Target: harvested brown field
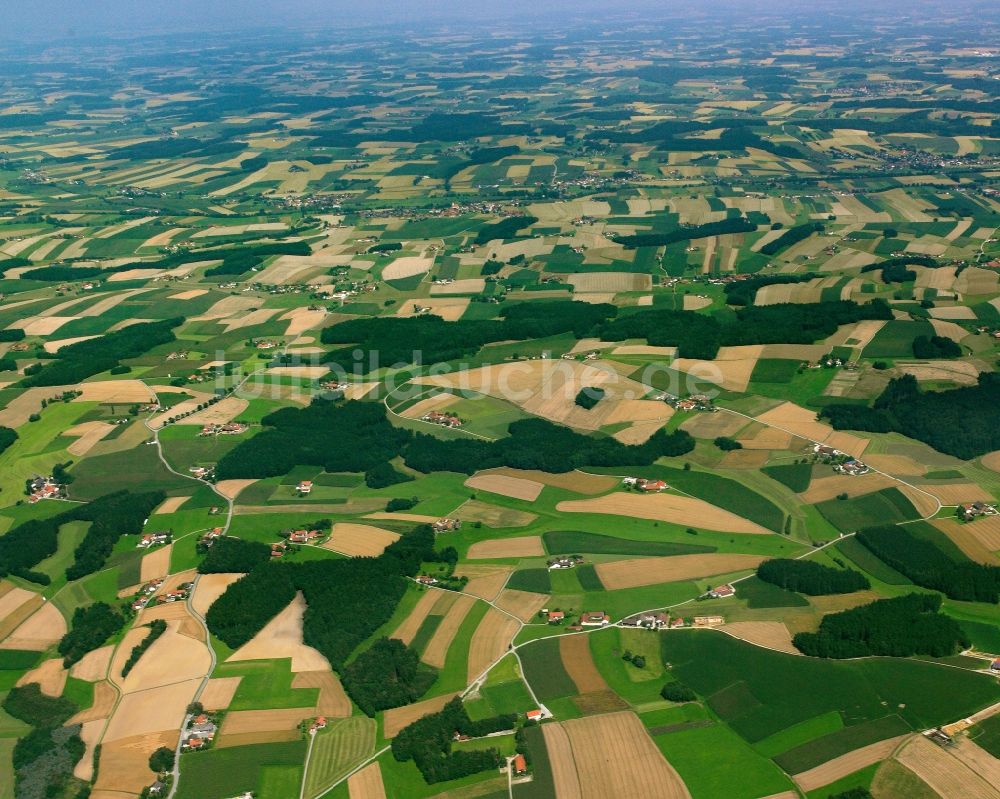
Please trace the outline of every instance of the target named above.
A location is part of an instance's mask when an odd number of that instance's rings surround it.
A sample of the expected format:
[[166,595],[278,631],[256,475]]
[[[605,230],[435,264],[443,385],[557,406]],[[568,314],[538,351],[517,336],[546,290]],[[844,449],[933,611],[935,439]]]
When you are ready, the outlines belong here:
[[314,710],[320,714],[332,717],[349,717],[351,713],[351,704],[338,678],[330,671],[306,671],[294,673],[291,688],[319,688],[319,696]]
[[908,736],[904,735],[882,741],[863,747],[831,760],[807,771],[794,775],[793,778],[803,791],[812,791],[834,782],[855,772],[889,757],[900,743]]
[[981,463],[984,467],[996,472],[1000,472],[1000,450],[985,454],[980,460]]
[[177,300],[186,300],[195,299],[209,292],[205,289],[191,289],[170,296],[166,299]]
[[31,617],[43,604],[43,599],[40,595],[15,586],[0,597],[0,640],[5,639],[23,623]]
[[806,503],[813,504],[832,499],[841,494],[846,494],[850,497],[860,496],[887,488],[896,486],[898,482],[891,478],[876,472],[855,476],[832,473],[812,480],[807,490],[799,495]]
[[243,677],[233,677],[213,678],[208,681],[199,698],[206,710],[226,710],[232,700]]
[[979,520],[962,525],[964,530],[986,548],[992,551],[1000,550],[1000,517],[994,516],[977,519]]
[[[123,681],[120,676],[121,667],[135,645],[143,639],[149,631],[143,627],[133,628],[123,641],[112,660],[111,678],[120,684],[127,695],[187,680],[199,679],[207,674],[211,667],[211,658],[204,641],[185,635],[182,630],[183,620],[172,620],[167,622],[167,629],[145,652]],[[131,639],[131,632],[139,632],[138,638]]]
[[[503,467],[481,471],[476,474],[481,475],[501,475],[519,478],[582,494],[591,495],[604,493],[616,487],[619,482],[616,478],[575,471],[559,474],[548,473],[535,470],[522,470]],[[998,452],[997,465],[997,471],[1000,471],[1000,452]]]
[[145,583],[156,578],[165,577],[169,572],[170,560],[173,543],[157,547],[142,557],[141,565],[140,582]]
[[621,399],[616,402],[611,412],[606,418],[605,423],[610,425],[625,422],[657,422],[664,423],[672,417],[675,411],[672,407],[663,402],[653,400],[631,399]]
[[734,637],[762,647],[795,655],[801,654],[792,643],[792,636],[785,624],[777,621],[745,621],[726,624],[716,628]]
[[175,748],[179,737],[179,728],[120,737],[112,742],[105,734],[102,744],[98,767],[98,776],[91,799],[122,799],[122,794],[138,795],[151,781],[151,772],[148,764],[149,756],[160,747]]
[[416,634],[442,593],[440,590],[429,588],[420,598],[409,614],[390,636],[399,640],[408,645]]
[[490,601],[494,600],[501,591],[513,569],[508,566],[471,564],[458,564],[455,573],[459,576],[468,576],[469,580],[464,589],[465,593],[471,594]]
[[94,683],[94,701],[90,708],[83,709],[72,717],[68,723],[72,724],[79,723],[84,723],[95,720],[104,720],[110,717],[114,709],[119,693],[107,680],[103,679]]
[[758,469],[766,465],[769,459],[769,451],[761,450],[744,449],[726,452],[719,464],[722,468],[745,469]]
[[297,308],[289,311],[280,317],[278,321],[289,321],[285,334],[286,338],[294,338],[309,330],[320,327],[327,317],[326,309],[311,310],[307,308]]
[[226,590],[229,586],[244,575],[237,573],[218,573],[212,574],[199,575],[191,599],[192,606],[196,613],[202,616],[206,614],[209,608]]
[[404,256],[396,259],[382,270],[382,280],[397,280],[428,272],[434,264],[434,257]]
[[190,497],[188,496],[177,496],[166,498],[163,503],[153,510],[153,514],[166,514],[176,512]]
[[67,451],[78,457],[85,455],[98,442],[114,429],[113,425],[99,421],[93,421],[80,424],[66,430],[63,434],[72,437],[77,437],[77,440],[67,447]]
[[240,737],[251,733],[255,735],[255,743],[288,740],[288,732],[297,733],[298,724],[303,720],[316,714],[313,707],[301,708],[236,711],[229,711],[225,717],[215,746],[221,748],[241,745],[247,742]]
[[349,799],[386,799],[386,793],[380,769],[378,762],[373,762],[350,776],[347,781]]
[[467,554],[467,559],[517,558],[522,557],[544,556],[545,553],[540,536],[517,537],[479,541],[472,544]]
[[758,359],[763,349],[763,345],[721,347],[714,361],[706,361],[697,359],[677,358],[671,364],[672,368],[687,373],[697,380],[718,385],[728,390],[742,392],[746,390]]
[[622,272],[589,272],[572,274],[567,278],[567,282],[574,287],[577,293],[597,292],[612,293],[634,291],[650,291],[652,286],[652,279],[650,275],[645,274]]
[[249,405],[248,400],[233,396],[229,396],[201,411],[196,412],[183,420],[183,424],[201,425],[224,424],[239,416]]
[[255,479],[232,479],[228,480],[222,480],[215,484],[215,489],[224,497],[228,499],[235,499],[244,489],[258,481]]
[[440,669],[444,667],[449,648],[462,623],[476,601],[472,596],[464,594],[457,596],[425,647],[421,660],[432,667]]
[[544,487],[541,482],[498,474],[477,474],[467,479],[463,485],[471,488],[531,502],[536,500]]
[[900,799],[904,797],[908,799],[943,799],[910,770],[894,759],[881,762],[871,783],[870,792],[874,799]]
[[107,645],[89,652],[70,668],[70,674],[75,678],[93,682],[103,680],[107,675],[114,649],[114,645]]
[[557,503],[556,510],[563,512],[595,513],[671,522],[682,525],[726,532],[752,534],[770,534],[768,530],[757,524],[696,498],[674,494],[665,493],[646,496],[632,493],[617,492],[601,497],[584,500],[570,500]]
[[978,539],[971,531],[972,524],[962,524],[953,519],[935,519],[932,523],[948,536],[962,551],[965,555],[972,560],[985,565],[1000,565],[997,556]]
[[560,655],[564,668],[576,686],[578,693],[583,694],[605,690],[609,687],[594,664],[589,645],[589,636],[585,634],[574,634],[560,637],[559,642]]
[[892,475],[907,477],[920,477],[926,472],[926,467],[908,456],[887,454],[869,454],[865,460],[871,467]]
[[918,381],[949,381],[961,385],[976,385],[979,371],[975,364],[961,361],[947,361],[939,360],[917,363],[902,363],[897,361],[895,365],[904,373],[914,376]]
[[608,591],[685,580],[690,580],[754,568],[766,558],[754,555],[712,553],[708,554],[650,557],[600,563],[595,566],[598,575]]
[[179,730],[187,706],[193,699],[202,679],[196,678],[144,690],[139,690],[124,695],[115,710],[103,739],[105,744],[121,739],[166,729]]
[[354,523],[339,522],[334,525],[329,540],[323,543],[322,547],[353,557],[360,556],[365,557],[381,555],[385,548],[399,539],[399,534],[373,526]]
[[445,392],[441,392],[420,400],[413,405],[402,411],[399,415],[411,419],[419,419],[431,411],[441,411],[456,402],[460,399],[458,395]]
[[515,616],[524,622],[530,621],[536,617],[538,612],[547,602],[549,597],[545,594],[509,589],[504,589],[496,600],[496,606]]
[[734,414],[723,412],[715,413],[699,413],[684,421],[679,427],[697,438],[712,439],[720,436],[733,437],[747,426],[748,422],[745,418]]
[[578,695],[570,698],[583,715],[593,715],[627,709],[629,705],[611,689],[601,690]]
[[917,735],[897,754],[896,759],[915,774],[938,794],[949,799],[1000,799],[1000,787],[995,783],[990,782],[949,751],[931,742],[922,735]]
[[468,656],[467,671],[468,683],[473,682],[493,663],[506,653],[510,644],[520,627],[516,619],[498,610],[491,607],[478,625],[471,639]]
[[962,762],[978,775],[983,778],[992,786],[1000,788],[1000,761],[995,757],[966,736],[957,736],[954,740],[954,745],[947,751]]
[[54,697],[61,696],[68,676],[68,671],[63,667],[61,658],[53,658],[45,661],[38,666],[24,673],[17,681],[16,685],[21,686],[37,682],[42,693]]
[[662,421],[646,421],[644,422],[636,422],[627,427],[613,433],[612,437],[619,442],[628,446],[641,445],[650,439],[664,424]]
[[78,385],[77,389],[83,393],[73,401],[126,404],[148,402],[153,398],[151,390],[140,380],[123,379],[83,383]]
[[397,315],[403,317],[408,317],[418,315],[418,308],[430,308],[428,312],[420,312],[440,317],[445,321],[455,321],[460,320],[470,303],[470,297],[436,297],[434,298],[422,298],[418,300],[408,300],[402,303]]
[[493,528],[501,528],[522,527],[532,523],[538,516],[529,512],[512,509],[476,500],[469,499],[449,515],[470,522],[480,522],[486,526]]
[[898,485],[899,490],[907,497],[914,506],[920,515],[924,518],[928,518],[937,513],[940,508],[940,504],[934,496],[925,491],[921,488],[908,485]]
[[383,719],[383,737],[392,738],[408,725],[425,716],[439,711],[458,694],[453,692],[440,696],[385,711]]
[[833,431],[830,426],[816,421],[816,413],[789,402],[786,402],[757,416],[758,420],[764,423],[787,431],[811,441],[825,441]]
[[547,724],[542,727],[543,736],[552,771],[556,794],[556,799],[582,799],[582,791],[573,756],[572,747],[567,734],[562,724]]
[[83,723],[79,734],[85,746],[85,751],[83,756],[74,767],[73,774],[77,778],[89,782],[93,777],[94,758],[92,753],[99,742],[104,725],[103,720],[93,720]]
[[38,411],[41,405],[42,399],[46,400],[64,391],[68,387],[37,387],[26,389],[10,400],[0,412],[0,425],[13,428],[18,428],[27,423],[30,415]]
[[794,437],[791,433],[766,426],[746,438],[742,437],[738,439],[745,449],[756,450],[785,450],[790,448]]
[[46,602],[20,624],[13,631],[0,645],[0,649],[22,649],[36,651],[42,651],[59,641],[67,631],[67,625],[65,619],[52,602]]
[[304,644],[302,638],[302,618],[307,606],[301,592],[255,636],[230,656],[226,662],[246,660],[292,658],[291,671],[314,671],[330,669],[330,665],[324,656],[315,649]]
[[923,490],[933,495],[944,505],[956,505],[976,501],[993,501],[992,494],[973,482],[969,482],[938,484],[921,483],[919,487]]
[[635,345],[623,345],[615,346],[611,353],[614,356],[648,356],[664,358],[667,359],[675,356],[677,348],[673,347],[633,344]]
[[[629,710],[546,725],[542,729],[548,747],[551,734],[554,741],[560,733],[548,733],[549,727],[560,726],[567,737],[571,754],[563,763],[575,762],[574,775],[567,769],[556,772],[555,763],[564,757],[551,757],[556,785],[556,798],[603,799],[613,796],[665,799],[690,799],[690,794],[677,773],[662,755],[637,716]],[[558,745],[561,754],[565,756],[565,744]]]
[[430,291],[431,296],[463,295],[470,294],[480,294],[485,288],[485,278],[467,278],[465,279],[456,279],[451,283],[442,285],[440,284],[431,286]]

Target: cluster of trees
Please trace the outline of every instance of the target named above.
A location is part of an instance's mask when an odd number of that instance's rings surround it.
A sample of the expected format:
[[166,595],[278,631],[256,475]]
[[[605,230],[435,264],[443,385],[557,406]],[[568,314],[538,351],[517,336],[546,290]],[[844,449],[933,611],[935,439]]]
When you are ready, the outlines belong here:
[[[913,265],[917,265],[931,268],[935,268],[941,265],[933,257],[924,255],[915,254],[886,259],[882,261],[868,265],[862,268],[861,273],[879,270],[883,283],[901,283],[915,280],[917,276],[916,272],[906,267]],[[882,234],[887,238],[894,238],[897,231],[886,230]]]
[[694,701],[697,697],[696,693],[689,687],[680,681],[672,681],[664,684],[660,692],[661,697],[669,701],[680,703]]
[[514,237],[519,230],[529,227],[537,222],[539,218],[529,215],[507,217],[496,223],[483,225],[479,230],[473,244],[478,246],[486,244],[490,241],[500,239],[508,239]]
[[443,440],[392,426],[381,403],[349,402],[340,405],[317,398],[306,409],[284,408],[263,418],[265,430],[229,451],[216,465],[218,479],[265,477],[284,474],[297,465],[315,465],[331,472],[366,472],[378,468],[400,454],[407,466],[422,472],[452,471],[470,474],[479,469],[502,466],[562,473],[583,466],[649,465],[659,457],[683,455],[694,449],[694,441],[686,431],[658,432],[642,445],[629,446],[612,439],[584,435],[542,419],[519,420],[509,425],[507,437],[494,441],[475,439]]
[[944,359],[961,357],[963,353],[960,345],[950,338],[944,336],[935,335],[931,336],[919,336],[915,337],[912,344],[914,357],[920,359]]
[[743,445],[738,440],[725,436],[719,436],[714,439],[714,443],[717,448],[723,451],[731,451],[743,449]]
[[959,562],[951,558],[931,542],[917,537],[902,527],[887,525],[863,529],[857,533],[858,540],[884,562],[901,573],[917,585],[939,591],[955,600],[997,603],[1000,599],[1000,567],[986,565],[967,560]]
[[587,410],[594,408],[604,397],[606,393],[604,389],[599,387],[584,387],[579,391],[574,400],[576,405]]
[[[303,640],[327,657],[335,670],[346,676],[345,665],[353,652],[390,618],[406,590],[407,578],[417,574],[422,562],[439,560],[445,557],[434,552],[435,535],[431,526],[421,525],[394,542],[378,558],[355,558],[347,560],[321,560],[298,563],[269,562],[259,566],[236,582],[209,608],[206,619],[209,629],[231,648],[236,648],[251,638],[301,591],[307,604],[303,622]],[[405,671],[405,657],[392,664],[400,684],[393,690],[356,672],[344,684],[352,699],[363,709],[385,708],[390,698],[419,695],[420,687],[427,688],[421,672],[414,673]],[[363,661],[373,668],[374,657]],[[380,646],[375,655],[385,654]]]
[[423,717],[402,730],[392,741],[392,754],[399,763],[413,760],[428,784],[446,781],[497,768],[502,761],[499,752],[494,748],[472,751],[452,751],[452,741],[455,733],[475,737],[482,737],[494,732],[514,729],[517,717],[510,714],[474,721],[469,718],[460,698],[456,697],[437,713]]
[[176,340],[172,329],[183,323],[184,319],[179,317],[155,322],[134,324],[122,329],[96,338],[67,345],[61,348],[56,359],[44,365],[36,364],[25,371],[26,378],[21,382],[26,386],[50,386],[75,384],[118,365],[121,360],[140,356],[155,347]]
[[65,797],[71,785],[76,788],[71,770],[85,753],[86,747],[79,735],[81,725],[62,726],[80,708],[66,697],[51,697],[41,692],[39,683],[30,683],[26,685],[12,688],[5,698],[2,707],[11,716],[31,726],[31,730],[17,741],[12,752],[12,762],[16,778],[14,795],[18,797]]
[[142,655],[167,629],[167,624],[165,620],[161,619],[157,619],[148,624],[149,632],[141,642],[133,647],[129,657],[122,668],[121,673],[122,678],[126,677],[138,662]]
[[67,579],[73,580],[97,571],[103,567],[114,546],[123,534],[141,534],[146,519],[155,508],[163,502],[166,496],[162,490],[138,493],[123,490],[100,498],[70,512],[73,519],[92,522],[85,536],[74,552],[74,562],[66,570]]
[[17,432],[11,428],[0,426],[0,454],[7,450],[18,438]]
[[977,385],[937,392],[921,390],[915,377],[908,375],[893,379],[871,407],[836,403],[825,405],[820,414],[829,420],[833,428],[878,432],[898,432],[927,444],[941,452],[965,459],[971,459],[1000,448],[1000,427],[995,423],[996,408],[1000,407],[1000,374],[980,373]]
[[829,658],[849,658],[873,656],[909,657],[915,655],[938,657],[948,656],[970,645],[970,641],[955,620],[938,612],[942,599],[940,595],[912,593],[901,597],[879,600],[863,606],[823,617],[818,632],[795,634],[793,644],[806,655]]
[[677,346],[679,357],[710,360],[715,357],[721,344],[722,326],[713,317],[689,311],[678,311],[662,309],[651,309],[620,316],[601,325],[595,335],[605,341],[620,341],[632,338],[646,339],[651,346]]
[[150,770],[156,773],[164,773],[172,770],[175,762],[175,751],[167,747],[160,747],[151,754],[149,758],[149,764]]
[[64,666],[67,668],[78,661],[89,652],[103,645],[106,640],[121,629],[125,622],[125,617],[115,608],[104,602],[98,602],[85,607],[78,607],[74,612],[69,630],[59,642],[57,649],[64,659]]
[[32,519],[21,524],[0,538],[0,577],[10,574],[44,585],[50,583],[50,578],[43,573],[32,571],[33,567],[57,551],[60,526],[74,520],[92,521],[91,528],[75,552],[75,561],[66,572],[69,580],[99,569],[122,533],[141,533],[143,523],[153,508],[162,503],[165,493],[157,491],[137,494],[120,491],[99,498],[85,505],[79,505],[47,519]]
[[[23,340],[25,337],[25,331],[21,328],[0,329],[0,342],[15,342]],[[10,262],[9,260],[4,262],[4,266],[9,266]]]
[[410,475],[401,472],[394,468],[392,464],[387,461],[377,464],[365,472],[364,478],[366,486],[373,489],[378,489],[406,482],[412,481],[414,478]]
[[759,251],[762,255],[771,256],[804,240],[814,233],[820,232],[825,228],[821,222],[810,222],[787,229],[782,235],[762,246]]
[[743,280],[726,284],[723,289],[726,296],[727,305],[742,306],[753,305],[758,290],[768,285],[791,284],[806,282],[816,277],[815,272],[795,275],[773,275],[749,277]]
[[777,558],[765,561],[757,568],[757,575],[760,579],[785,589],[813,596],[849,593],[870,588],[870,583],[864,575],[854,570],[835,568],[807,560]]
[[421,663],[418,653],[397,639],[381,638],[344,668],[342,674],[342,682],[349,695],[364,703],[359,705],[362,711],[373,718],[378,711],[411,703],[423,696],[437,678],[436,670]]
[[539,301],[508,305],[500,310],[500,320],[463,320],[447,322],[435,315],[411,317],[369,317],[352,319],[324,329],[321,334],[322,343],[349,345],[329,352],[328,359],[346,368],[354,367],[356,349],[378,354],[378,361],[371,368],[411,363],[418,358],[424,363],[452,360],[474,354],[486,344],[503,341],[519,341],[546,337],[572,331],[577,338],[586,337],[597,325],[616,314],[616,308],[609,304],[591,304],[568,301]]
[[228,536],[222,536],[214,541],[207,549],[207,555],[197,567],[198,573],[248,573],[261,564],[269,561],[271,557],[269,546],[262,542],[246,540]]
[[[756,228],[756,224],[745,217],[733,217],[716,222],[678,227],[667,231],[618,236],[614,237],[615,241],[629,249],[647,246],[652,246],[656,247],[690,240],[710,237],[720,235],[753,232]],[[699,150],[704,149],[705,140],[697,140],[700,145]]]

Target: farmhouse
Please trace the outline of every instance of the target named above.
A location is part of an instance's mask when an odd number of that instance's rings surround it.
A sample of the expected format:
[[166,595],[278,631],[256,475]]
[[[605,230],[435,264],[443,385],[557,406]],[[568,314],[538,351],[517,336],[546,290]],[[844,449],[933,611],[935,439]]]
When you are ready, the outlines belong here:
[[442,518],[433,523],[433,528],[436,533],[441,533],[459,530],[461,527],[461,520],[452,518]]
[[296,491],[301,495],[307,495],[311,493],[313,486],[313,482],[308,480],[301,480],[296,486]]
[[527,773],[527,767],[526,760],[523,754],[518,753],[513,759],[512,764],[513,773],[515,776]]
[[64,496],[64,487],[57,483],[53,477],[49,476],[37,476],[28,482],[28,486],[29,502],[33,504],[45,499],[55,499]]
[[715,615],[709,616],[697,616],[693,618],[693,627],[711,627],[723,624],[725,620],[723,616]]
[[669,629],[677,629],[685,627],[685,620],[681,617],[676,617],[670,622]]
[[990,666],[990,670],[994,672],[1000,672],[1000,658],[996,658],[991,662]]
[[844,454],[840,451],[832,447],[821,444],[816,444],[813,448],[814,453],[821,456],[830,458],[839,457]]
[[272,558],[279,558],[283,556],[287,550],[287,545],[282,542],[276,542],[271,545],[271,554],[270,552]]
[[223,527],[216,527],[204,534],[199,540],[198,545],[206,548],[210,547],[214,544],[215,540],[222,536],[223,532]]
[[221,424],[205,424],[198,435],[202,437],[224,435],[236,435],[245,432],[248,428],[248,424],[233,422]]
[[669,620],[669,615],[662,613],[652,613],[640,614],[629,617],[622,621],[622,625],[625,626],[655,630],[659,630],[667,627]]
[[325,716],[317,716],[311,723],[309,727],[309,732],[314,733],[319,730],[326,728],[327,724],[327,720]]
[[845,475],[858,476],[866,474],[870,472],[870,468],[864,463],[855,459],[850,459],[841,464],[834,466],[834,470]]
[[571,569],[583,562],[582,556],[576,555],[570,556],[561,556],[547,562],[548,570]]
[[302,529],[293,531],[289,534],[288,539],[291,543],[306,543],[309,541],[319,538],[321,534],[319,530],[305,530]]
[[138,548],[150,548],[162,545],[170,542],[172,535],[168,532],[156,532],[158,533],[143,534],[136,546]]
[[643,491],[652,492],[657,492],[665,490],[669,487],[663,480],[652,480],[645,478],[627,477],[622,480],[623,485],[631,486]]
[[580,625],[586,627],[596,627],[605,626],[610,623],[610,617],[602,611],[584,612],[580,618]]
[[965,521],[970,521],[979,517],[997,515],[998,513],[996,506],[977,501],[978,502],[967,503],[960,505],[957,510],[958,515]]
[[563,622],[565,618],[565,612],[556,610],[554,611],[548,611],[548,624],[559,624]]
[[189,472],[197,479],[207,479],[214,475],[214,467],[191,466],[193,467],[189,467]]
[[734,596],[736,593],[735,588],[731,585],[728,584],[719,586],[709,591],[708,595],[713,598],[726,598]]

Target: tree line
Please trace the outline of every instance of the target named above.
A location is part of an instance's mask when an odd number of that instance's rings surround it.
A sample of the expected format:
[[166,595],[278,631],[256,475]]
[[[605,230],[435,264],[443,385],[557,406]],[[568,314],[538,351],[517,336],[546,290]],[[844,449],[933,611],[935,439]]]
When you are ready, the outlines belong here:
[[857,571],[849,569],[838,569],[807,560],[777,558],[765,561],[758,566],[756,573],[760,579],[785,589],[813,596],[850,593],[871,588],[870,582],[864,575]]
[[881,560],[917,585],[938,591],[955,600],[985,602],[995,604],[1000,600],[1000,567],[986,565],[967,560],[960,562],[954,560],[931,542],[914,536],[905,527],[887,525],[863,529],[857,533],[857,539]]
[[67,345],[59,349],[56,359],[45,364],[38,363],[26,368],[22,386],[50,386],[75,384],[118,365],[124,359],[137,357],[144,354],[154,347],[177,340],[172,330],[184,322],[182,316],[161,321],[133,324],[120,330],[96,338]]
[[[650,246],[657,247],[685,241],[721,235],[754,232],[758,225],[743,216],[698,225],[680,226],[667,231],[614,236],[613,240],[628,249]],[[705,140],[698,140],[700,150],[705,148]]]
[[248,573],[261,564],[271,560],[271,547],[263,542],[246,540],[228,536],[220,536],[207,549],[207,556],[198,564],[197,571],[202,574],[215,573]]
[[33,567],[57,551],[59,530],[63,524],[77,520],[92,522],[90,529],[74,553],[74,562],[67,570],[67,579],[74,579],[100,569],[120,535],[140,533],[148,513],[166,498],[162,490],[132,495],[127,489],[97,498],[88,504],[74,506],[48,519],[33,519],[22,523],[0,538],[0,577],[12,574],[42,585],[48,585],[51,579],[44,573],[32,571]]
[[266,429],[227,452],[215,466],[218,479],[265,477],[286,474],[297,465],[319,466],[330,472],[368,472],[400,455],[407,466],[422,472],[452,471],[470,474],[480,469],[503,466],[561,473],[583,466],[649,465],[660,457],[684,455],[695,447],[692,437],[684,431],[668,433],[661,429],[642,445],[625,445],[610,437],[601,438],[585,435],[543,419],[522,419],[509,424],[508,436],[499,440],[459,439],[445,441],[426,434],[416,433],[392,426],[381,403],[354,401],[339,404],[317,398],[306,409],[284,408],[261,419]]
[[102,646],[109,637],[119,631],[125,623],[125,616],[106,602],[98,602],[88,606],[76,608],[72,617],[69,631],[60,640],[57,649],[64,659],[64,665],[67,669],[89,652]]
[[425,716],[406,727],[393,740],[391,746],[394,758],[401,763],[413,760],[428,784],[452,780],[498,767],[502,761],[499,752],[494,748],[471,751],[452,751],[452,743],[455,733],[471,737],[481,737],[497,732],[514,729],[517,718],[512,713],[474,721],[470,719],[459,697],[455,697],[439,712]]
[[760,247],[759,252],[767,256],[772,256],[806,239],[813,234],[824,230],[823,224],[819,222],[808,222],[785,230],[780,236]]
[[362,711],[372,718],[379,711],[412,703],[422,697],[437,678],[436,670],[421,663],[418,653],[397,639],[381,638],[344,668],[342,672],[342,682],[347,693],[354,698]]
[[1000,449],[1000,427],[996,423],[996,408],[1000,407],[1000,374],[983,372],[979,376],[977,384],[943,391],[923,391],[914,376],[908,375],[893,379],[872,406],[832,403],[824,406],[820,413],[837,430],[855,430],[871,432],[898,432],[927,444],[939,451],[967,460]]
[[942,599],[941,595],[912,593],[901,597],[879,600],[863,606],[824,616],[816,633],[797,633],[792,641],[800,651],[809,656],[840,659],[873,656],[910,657],[918,654],[943,658],[971,645],[970,641],[955,620],[939,612]]
[[167,629],[167,624],[165,620],[161,619],[155,619],[148,625],[149,631],[142,641],[138,644],[134,646],[127,660],[123,666],[121,672],[121,677],[125,678],[138,662],[142,655]]

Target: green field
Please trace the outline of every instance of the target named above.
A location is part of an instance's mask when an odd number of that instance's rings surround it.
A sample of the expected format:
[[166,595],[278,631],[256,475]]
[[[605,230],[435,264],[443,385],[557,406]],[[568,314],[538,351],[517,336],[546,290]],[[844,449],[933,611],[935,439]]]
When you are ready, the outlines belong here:
[[372,720],[362,717],[331,720],[326,729],[316,734],[309,761],[309,768],[304,787],[306,799],[320,795],[323,789],[344,774],[374,751],[376,725]]
[[547,551],[553,554],[605,554],[665,556],[702,553],[715,551],[714,547],[709,546],[661,541],[641,541],[583,532],[559,531],[548,531],[542,536]]
[[314,706],[318,697],[318,688],[292,688],[293,674],[290,669],[291,658],[278,660],[247,661],[236,663],[220,663],[213,673],[212,677],[229,677],[238,676],[242,678],[229,708],[231,710],[249,710],[273,708],[293,708]]
[[571,695],[577,693],[576,685],[565,670],[560,655],[558,638],[549,638],[531,644],[520,649],[519,654],[524,670],[525,677],[540,700],[545,701]]
[[[246,791],[261,791],[267,779],[268,787],[277,793],[270,793],[270,799],[287,799],[290,789],[292,797],[296,794],[306,751],[306,741],[301,741],[258,744],[182,754],[180,763],[182,776],[176,794],[179,799],[224,799]],[[290,778],[293,772],[300,776],[296,779]]]
[[833,499],[815,504],[817,509],[834,527],[843,532],[853,532],[868,526],[902,522],[919,518],[919,514],[907,498],[896,488],[888,488],[869,494],[843,500]]
[[812,466],[807,463],[797,463],[793,464],[785,464],[765,467],[761,469],[763,473],[795,492],[803,492],[807,490],[811,481],[812,473]]

